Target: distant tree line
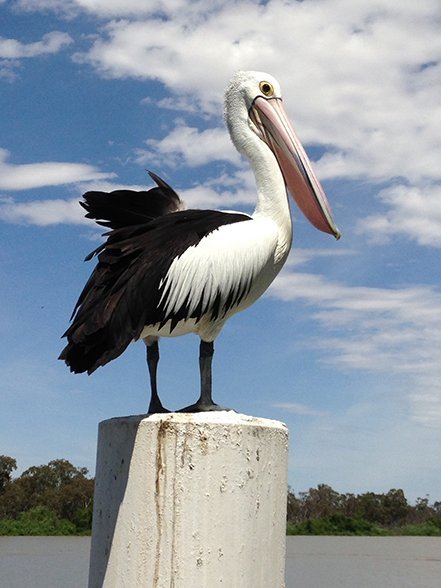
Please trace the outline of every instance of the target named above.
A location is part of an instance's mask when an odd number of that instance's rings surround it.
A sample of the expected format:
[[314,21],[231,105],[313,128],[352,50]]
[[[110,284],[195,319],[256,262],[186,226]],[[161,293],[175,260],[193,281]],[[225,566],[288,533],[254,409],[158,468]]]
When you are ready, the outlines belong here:
[[[56,459],[44,465],[30,467],[14,479],[13,474],[17,468],[16,459],[0,454],[0,535],[90,535],[92,520],[94,480],[89,477],[87,468],[77,468],[65,459]],[[289,534],[308,535],[384,535],[397,534],[441,536],[441,500],[430,505],[428,497],[418,499],[414,505],[409,505],[402,489],[392,489],[383,495],[370,492],[362,494],[341,494],[325,484],[321,484],[297,495],[292,490],[288,490],[287,509],[287,530]]]
[[429,497],[417,498],[415,505],[409,505],[402,489],[392,489],[384,494],[369,492],[357,495],[353,494],[341,494],[324,483],[306,492],[301,492],[297,495],[292,491],[288,491],[288,503],[287,514],[289,534],[336,535],[424,535],[441,536],[441,500],[429,505]]
[[17,466],[15,458],[0,454],[0,535],[73,535],[90,534],[91,528],[93,501],[94,480],[88,477],[88,470],[84,468],[77,468],[64,458],[51,461],[46,465],[32,466],[15,479],[11,477]]

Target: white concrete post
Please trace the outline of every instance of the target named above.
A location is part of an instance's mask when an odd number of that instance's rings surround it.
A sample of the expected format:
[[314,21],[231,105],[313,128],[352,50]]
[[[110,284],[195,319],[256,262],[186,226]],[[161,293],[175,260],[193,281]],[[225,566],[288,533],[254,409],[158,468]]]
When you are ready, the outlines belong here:
[[288,432],[281,422],[242,415],[229,411],[193,414],[173,413],[163,415],[135,416],[112,419],[100,423],[99,432],[89,588],[271,588],[284,588]]

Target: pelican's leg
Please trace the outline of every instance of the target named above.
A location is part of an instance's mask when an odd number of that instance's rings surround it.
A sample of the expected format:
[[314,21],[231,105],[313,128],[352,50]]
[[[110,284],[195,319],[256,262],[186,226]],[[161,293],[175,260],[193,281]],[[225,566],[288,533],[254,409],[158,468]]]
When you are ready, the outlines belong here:
[[212,395],[212,360],[214,352],[214,343],[201,340],[200,345],[200,351],[199,360],[200,370],[201,390],[200,397],[196,403],[180,410],[179,412],[196,412],[213,411],[230,410],[230,409],[222,407],[213,402]]
[[146,338],[144,341],[146,345],[147,352],[147,363],[149,371],[151,390],[151,397],[148,412],[149,414],[170,412],[164,408],[160,400],[157,390],[157,367],[159,360],[159,344],[157,339],[153,340]]

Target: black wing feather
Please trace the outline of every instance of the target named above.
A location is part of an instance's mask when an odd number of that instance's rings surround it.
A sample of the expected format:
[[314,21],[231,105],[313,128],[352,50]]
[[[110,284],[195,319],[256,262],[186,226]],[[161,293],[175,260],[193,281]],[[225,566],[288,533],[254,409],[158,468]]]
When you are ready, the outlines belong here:
[[176,317],[167,316],[161,305],[161,283],[174,259],[182,255],[188,247],[197,245],[205,236],[223,225],[251,220],[248,215],[208,210],[186,210],[156,218],[144,224],[116,228],[107,234],[107,240],[98,250],[98,263],[80,295],[74,310],[74,320],[64,335],[69,341],[60,356],[74,372],[91,372],[120,355],[134,339],[138,339],[145,325],[164,324],[170,319],[172,328],[184,317],[185,309],[181,309]]
[[94,219],[100,225],[114,229],[146,223],[152,219],[183,209],[183,203],[176,192],[163,180],[152,172],[148,172],[151,178],[157,183],[158,186],[147,191],[117,190],[109,193],[96,191],[89,191],[83,195],[84,201],[79,203],[87,211],[86,218]]

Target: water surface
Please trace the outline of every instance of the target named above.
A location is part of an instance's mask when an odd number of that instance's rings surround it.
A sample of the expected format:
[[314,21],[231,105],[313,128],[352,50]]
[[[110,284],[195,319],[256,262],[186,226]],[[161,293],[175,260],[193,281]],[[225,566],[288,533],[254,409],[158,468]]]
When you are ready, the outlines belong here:
[[0,537],[0,588],[86,588],[88,581],[88,573],[90,542],[90,537]]
[[338,537],[294,536],[287,538],[286,588],[441,588],[441,538],[435,537]]
[[[422,537],[304,537],[287,537],[286,588],[441,588],[441,538]],[[0,588],[87,588],[90,541],[89,537],[0,537]],[[255,588],[245,586],[227,588]],[[195,588],[217,588],[212,586]]]

